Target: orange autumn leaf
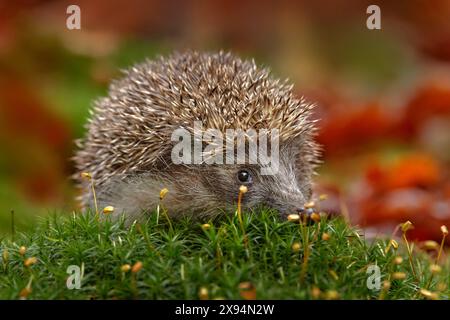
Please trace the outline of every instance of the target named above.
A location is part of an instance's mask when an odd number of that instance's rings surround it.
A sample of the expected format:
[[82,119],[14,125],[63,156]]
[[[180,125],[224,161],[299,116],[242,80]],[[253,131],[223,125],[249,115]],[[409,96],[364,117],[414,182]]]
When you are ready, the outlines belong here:
[[[357,223],[363,226],[384,226],[391,225],[391,232],[395,226],[408,220],[413,221],[415,228],[407,232],[412,240],[432,240],[439,241],[442,236],[440,229],[441,224],[450,223],[450,214],[444,206],[438,204],[443,202],[440,194],[436,195],[435,192],[422,190],[415,188],[406,188],[388,192],[383,195],[373,195],[368,198],[362,200],[358,205],[359,214]],[[449,238],[446,243],[450,243]]]
[[425,154],[413,154],[401,159],[391,166],[387,168],[383,168],[377,163],[370,165],[366,172],[366,178],[373,188],[379,192],[408,187],[431,187],[436,185],[439,181],[441,174],[438,163],[431,157]]
[[390,133],[394,123],[390,116],[384,111],[382,107],[376,104],[372,104],[350,111],[346,108],[342,113],[336,113],[328,115],[328,119],[322,123],[318,137],[318,142],[324,146],[325,154],[331,154],[340,153],[351,148],[359,148],[372,141],[387,137]]
[[440,172],[437,162],[432,157],[425,155],[417,154],[405,158],[398,162],[391,170],[390,180],[388,178],[390,188],[397,188],[411,186],[427,187],[437,184],[439,180]]
[[431,84],[416,91],[417,92],[407,104],[399,128],[405,137],[412,137],[416,135],[429,119],[436,117],[450,116],[450,88],[438,85]]

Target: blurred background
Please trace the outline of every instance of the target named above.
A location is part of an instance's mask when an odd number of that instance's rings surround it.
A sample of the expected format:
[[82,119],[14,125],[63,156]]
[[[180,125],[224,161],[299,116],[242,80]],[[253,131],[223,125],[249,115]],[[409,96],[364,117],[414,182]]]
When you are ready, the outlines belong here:
[[[410,0],[368,2],[359,0],[316,1],[161,1],[149,0],[85,1],[0,1],[0,237],[9,234],[11,210],[15,212],[16,226],[20,231],[32,227],[38,217],[55,212],[69,213],[76,208],[74,187],[68,177],[74,172],[70,159],[74,150],[73,140],[82,136],[89,107],[94,99],[106,94],[108,82],[120,75],[120,70],[144,59],[178,50],[230,50],[244,57],[252,57],[260,64],[270,67],[275,75],[292,81],[298,94],[317,102],[316,117],[321,119],[318,140],[323,146],[323,164],[317,178],[316,193],[329,195],[322,207],[347,214],[353,223],[363,226],[372,233],[391,232],[398,223],[411,220],[416,227],[411,235],[420,240],[440,238],[439,226],[450,221],[450,2],[445,0],[426,1]],[[66,29],[67,7],[76,3],[81,9],[81,30]],[[368,30],[366,7],[376,3],[381,9],[381,30]]]

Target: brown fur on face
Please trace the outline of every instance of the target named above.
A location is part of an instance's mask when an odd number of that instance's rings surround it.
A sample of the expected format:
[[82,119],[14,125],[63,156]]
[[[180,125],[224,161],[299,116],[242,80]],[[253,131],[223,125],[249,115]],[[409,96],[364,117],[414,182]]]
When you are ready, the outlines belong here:
[[[312,106],[294,96],[290,84],[271,77],[268,70],[257,67],[253,61],[242,60],[228,53],[205,53],[188,52],[138,64],[127,71],[125,77],[111,85],[108,96],[96,102],[87,127],[88,131],[86,137],[78,142],[79,150],[74,158],[78,171],[91,173],[94,179],[100,208],[109,205],[115,206],[116,215],[123,212],[133,219],[140,217],[143,210],[153,210],[159,202],[159,190],[167,187],[169,191],[164,201],[169,213],[174,216],[192,213],[199,216],[216,214],[235,206],[240,183],[237,179],[238,170],[246,169],[252,174],[252,182],[248,184],[249,191],[244,197],[243,206],[249,208],[264,205],[277,209],[283,215],[294,212],[308,200],[311,194],[311,178],[317,161],[318,149],[313,139],[315,132],[314,122],[309,118]],[[261,176],[258,165],[174,165],[169,156],[173,145],[170,138],[174,130],[182,127],[192,133],[194,121],[201,121],[204,129],[213,128],[225,133],[226,129],[278,129],[280,134],[280,168],[275,175]],[[92,206],[92,197],[88,183],[80,181],[78,173],[77,178],[83,190],[82,202],[86,206]]]

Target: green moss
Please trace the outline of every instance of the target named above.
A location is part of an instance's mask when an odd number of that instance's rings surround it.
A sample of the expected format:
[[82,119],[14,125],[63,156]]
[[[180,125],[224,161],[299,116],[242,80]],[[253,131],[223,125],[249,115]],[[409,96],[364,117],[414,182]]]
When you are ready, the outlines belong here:
[[[388,240],[367,241],[358,232],[339,218],[321,222],[308,227],[280,220],[275,212],[263,210],[259,212],[244,215],[244,226],[248,241],[247,246],[236,217],[224,217],[219,220],[209,222],[211,227],[205,231],[199,223],[186,218],[173,222],[171,229],[163,216],[151,215],[147,222],[126,227],[122,221],[108,221],[97,222],[91,214],[68,216],[56,215],[43,219],[36,231],[17,235],[14,243],[5,238],[0,244],[1,251],[8,250],[9,256],[7,260],[0,260],[0,299],[16,299],[32,278],[30,299],[132,299],[197,299],[200,287],[207,287],[210,298],[240,299],[238,284],[248,280],[255,286],[258,299],[312,299],[311,290],[315,286],[324,293],[328,290],[336,290],[342,299],[377,299],[381,292],[367,288],[367,267],[374,264],[380,267],[382,282],[394,271],[406,272],[406,280],[395,280],[384,298],[389,299],[411,299],[422,298],[418,289],[427,287],[431,274],[428,267],[434,262],[429,256],[416,250],[414,254],[414,262],[418,277],[417,281],[412,275],[406,252],[401,244],[396,254],[393,250],[385,253]],[[66,285],[68,275],[67,268],[71,265],[83,266],[84,272],[80,289],[69,290]],[[430,290],[435,291],[438,283],[445,283],[449,288],[450,274],[449,261],[441,261],[442,271],[431,280]],[[132,264],[142,260],[143,268],[136,274],[121,271],[121,265]],[[308,244],[311,249],[303,281],[300,276],[304,255],[304,249]],[[30,257],[36,257],[38,262],[30,267],[25,267],[23,261]],[[397,253],[405,260],[398,266],[392,262]],[[448,299],[450,293],[447,289],[439,294],[441,299]],[[301,244],[300,251],[294,252],[291,247],[296,241]],[[27,251],[24,257],[19,254],[19,246],[27,246]],[[331,236],[328,241],[321,240],[324,232]]]

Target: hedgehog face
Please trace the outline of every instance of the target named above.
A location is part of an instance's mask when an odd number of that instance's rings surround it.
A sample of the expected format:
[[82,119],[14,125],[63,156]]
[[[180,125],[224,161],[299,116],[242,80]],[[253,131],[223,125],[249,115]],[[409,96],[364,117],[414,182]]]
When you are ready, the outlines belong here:
[[[303,206],[309,199],[311,195],[311,181],[310,177],[313,172],[305,172],[305,168],[311,168],[309,164],[302,163],[303,159],[299,155],[300,149],[297,143],[284,146],[280,153],[280,162],[279,167],[276,173],[271,175],[262,175],[260,165],[217,165],[202,169],[201,181],[204,186],[210,193],[214,193],[218,199],[225,200],[229,207],[235,206],[237,198],[239,186],[244,185],[248,187],[248,191],[243,198],[242,204],[244,208],[251,209],[262,205],[277,210],[283,218],[290,214],[299,212]],[[299,159],[294,162],[293,159]]]

